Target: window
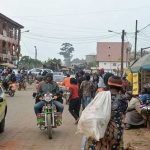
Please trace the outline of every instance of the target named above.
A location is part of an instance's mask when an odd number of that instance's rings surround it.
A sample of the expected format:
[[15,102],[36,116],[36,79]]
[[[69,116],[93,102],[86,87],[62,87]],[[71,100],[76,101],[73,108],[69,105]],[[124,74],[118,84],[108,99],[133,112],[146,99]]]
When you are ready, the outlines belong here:
[[106,65],[106,63],[103,64]]
[[116,63],[113,63],[113,66],[116,66]]

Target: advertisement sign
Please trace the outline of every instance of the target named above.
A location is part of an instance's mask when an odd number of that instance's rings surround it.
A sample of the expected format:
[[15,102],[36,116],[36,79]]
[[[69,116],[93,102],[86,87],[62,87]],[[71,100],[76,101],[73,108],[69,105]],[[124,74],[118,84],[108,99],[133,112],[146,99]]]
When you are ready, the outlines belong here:
[[134,95],[138,95],[139,93],[138,94],[139,90],[139,77],[138,73],[133,73],[133,83],[132,94]]

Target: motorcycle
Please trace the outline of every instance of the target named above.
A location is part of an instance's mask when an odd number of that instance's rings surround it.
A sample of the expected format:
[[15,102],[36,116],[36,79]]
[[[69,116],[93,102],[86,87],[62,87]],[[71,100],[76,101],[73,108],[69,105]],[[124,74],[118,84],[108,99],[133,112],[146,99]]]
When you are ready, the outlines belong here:
[[56,128],[62,124],[62,113],[58,112],[57,113],[56,107],[53,103],[53,101],[57,99],[57,96],[53,96],[52,94],[48,93],[43,96],[45,97],[39,97],[39,99],[44,101],[45,103],[45,104],[42,109],[42,112],[37,114],[37,124],[38,124],[40,129],[43,130],[47,129],[48,133],[48,138],[51,139],[52,139],[52,128]]
[[32,76],[29,76],[28,79],[28,83],[31,85],[33,83],[33,79]]
[[15,90],[16,88],[15,87],[15,83],[10,83],[8,89],[5,93],[6,94],[10,95],[12,98],[15,94]]

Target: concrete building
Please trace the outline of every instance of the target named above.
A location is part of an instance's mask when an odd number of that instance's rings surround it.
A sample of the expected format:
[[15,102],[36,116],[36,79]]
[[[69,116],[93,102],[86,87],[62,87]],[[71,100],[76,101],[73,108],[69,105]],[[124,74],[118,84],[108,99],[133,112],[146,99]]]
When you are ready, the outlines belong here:
[[[112,70],[120,70],[121,66],[121,42],[98,42],[97,45],[97,57],[96,59],[98,63],[100,68],[105,68],[105,70],[112,72],[114,71]],[[127,42],[125,42],[124,45],[123,64],[123,68],[127,68],[129,65],[129,55],[131,51],[131,44]]]
[[12,20],[4,15],[0,13],[0,63],[7,62],[14,63],[18,61],[19,60],[20,50],[20,41],[21,33],[21,29],[24,28],[23,26]]
[[86,55],[86,62],[87,64],[91,62],[95,62],[96,60],[96,53],[93,53]]

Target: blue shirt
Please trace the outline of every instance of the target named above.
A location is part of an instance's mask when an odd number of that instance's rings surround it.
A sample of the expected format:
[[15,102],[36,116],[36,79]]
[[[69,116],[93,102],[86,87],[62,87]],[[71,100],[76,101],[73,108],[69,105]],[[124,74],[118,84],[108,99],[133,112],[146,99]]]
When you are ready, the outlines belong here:
[[146,104],[147,102],[147,94],[142,94],[140,97],[141,101],[142,99],[143,104]]

